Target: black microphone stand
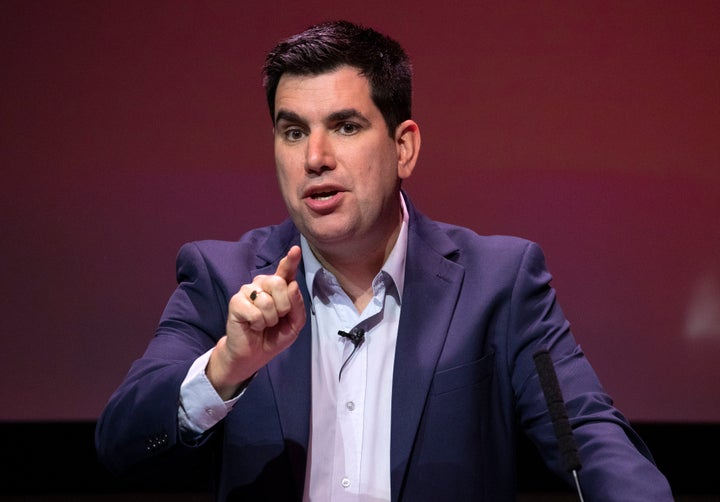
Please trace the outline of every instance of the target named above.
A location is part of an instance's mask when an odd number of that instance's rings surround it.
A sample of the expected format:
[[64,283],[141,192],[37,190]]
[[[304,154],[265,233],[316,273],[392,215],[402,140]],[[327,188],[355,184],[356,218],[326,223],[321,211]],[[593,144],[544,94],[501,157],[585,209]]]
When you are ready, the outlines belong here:
[[577,472],[581,468],[581,464],[574,436],[569,421],[564,401],[552,360],[549,351],[545,349],[534,354],[534,359],[540,383],[550,414],[561,455],[561,461],[566,472],[570,473],[573,477],[579,501],[584,502]]

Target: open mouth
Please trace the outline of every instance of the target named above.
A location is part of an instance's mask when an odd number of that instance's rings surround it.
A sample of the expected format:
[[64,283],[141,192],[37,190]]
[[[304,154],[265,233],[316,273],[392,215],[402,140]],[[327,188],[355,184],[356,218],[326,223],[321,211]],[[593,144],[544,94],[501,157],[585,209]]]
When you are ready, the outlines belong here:
[[328,192],[321,192],[312,194],[311,197],[314,200],[322,201],[324,200],[328,200],[330,199],[338,193],[337,191],[330,191]]

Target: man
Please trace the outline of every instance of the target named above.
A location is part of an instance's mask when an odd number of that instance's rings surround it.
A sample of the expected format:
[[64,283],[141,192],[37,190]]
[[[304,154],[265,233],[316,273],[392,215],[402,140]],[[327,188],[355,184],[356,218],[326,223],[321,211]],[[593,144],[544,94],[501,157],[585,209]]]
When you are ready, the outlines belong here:
[[572,482],[560,464],[558,445],[533,360],[538,351],[549,350],[556,366],[582,463],[578,478],[586,500],[672,501],[671,490],[642,442],[602,388],[558,306],[541,251],[535,244],[513,237],[482,237],[467,229],[431,221],[418,212],[400,185],[414,171],[420,146],[419,126],[411,119],[411,69],[407,56],[396,42],[376,32],[345,22],[319,24],[279,44],[266,58],[264,83],[274,127],[275,160],[280,188],[291,217],[279,225],[252,230],[236,242],[197,242],[184,245],[178,254],[178,286],[143,357],[136,362],[100,417],[97,432],[98,456],[115,471],[164,462],[214,448],[218,456],[218,499],[225,500],[360,500],[364,501],[515,500],[516,435],[522,431],[535,443],[548,467]]

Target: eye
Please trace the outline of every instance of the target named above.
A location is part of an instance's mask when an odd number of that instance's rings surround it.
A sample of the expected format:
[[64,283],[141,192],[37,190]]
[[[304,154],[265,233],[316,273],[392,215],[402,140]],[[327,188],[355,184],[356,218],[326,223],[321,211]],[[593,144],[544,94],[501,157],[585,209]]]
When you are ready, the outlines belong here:
[[286,141],[293,142],[299,141],[303,138],[305,134],[303,130],[299,128],[295,127],[291,127],[284,130],[283,132],[283,136]]
[[347,135],[352,135],[356,133],[360,130],[360,125],[350,122],[343,122],[338,126],[337,130],[340,134]]

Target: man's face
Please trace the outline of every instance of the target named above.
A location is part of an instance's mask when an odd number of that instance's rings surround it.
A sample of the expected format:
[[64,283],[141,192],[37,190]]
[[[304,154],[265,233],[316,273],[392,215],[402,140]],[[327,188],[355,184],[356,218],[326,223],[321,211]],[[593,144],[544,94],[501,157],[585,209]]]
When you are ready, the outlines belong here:
[[398,170],[399,147],[396,140],[390,137],[383,116],[371,99],[369,81],[354,68],[345,66],[332,72],[314,76],[282,75],[278,85],[275,99],[276,121],[274,132],[274,145],[277,174],[281,191],[293,220],[312,245],[320,251],[340,252],[354,249],[358,252],[385,246],[400,223],[399,178],[407,176]]

